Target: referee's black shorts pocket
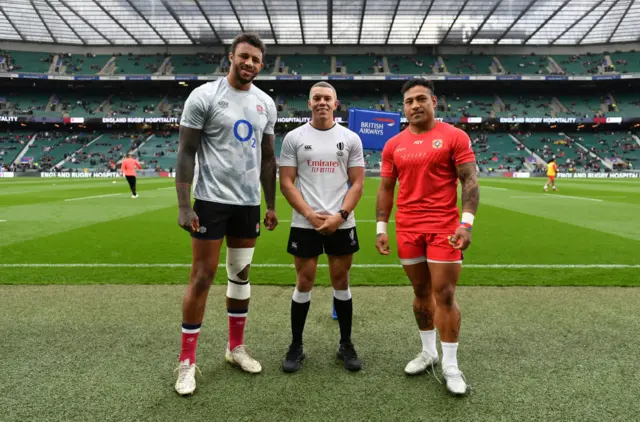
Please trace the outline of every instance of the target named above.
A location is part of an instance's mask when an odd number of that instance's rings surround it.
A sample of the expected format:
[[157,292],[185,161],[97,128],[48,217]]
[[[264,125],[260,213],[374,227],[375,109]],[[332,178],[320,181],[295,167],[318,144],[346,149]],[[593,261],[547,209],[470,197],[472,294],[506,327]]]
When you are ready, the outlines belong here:
[[292,255],[301,258],[310,258],[318,256],[323,253],[323,240],[324,236],[320,235],[315,229],[291,227],[287,247],[287,252]]
[[338,256],[350,255],[359,251],[359,243],[356,228],[343,229],[339,229],[331,235],[327,237],[324,243],[325,251],[327,255]]

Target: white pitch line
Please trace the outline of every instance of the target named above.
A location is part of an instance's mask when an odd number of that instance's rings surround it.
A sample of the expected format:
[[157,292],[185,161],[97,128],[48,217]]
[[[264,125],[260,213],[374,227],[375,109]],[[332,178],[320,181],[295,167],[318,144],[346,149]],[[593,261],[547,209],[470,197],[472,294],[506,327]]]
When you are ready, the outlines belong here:
[[584,197],[572,196],[555,194],[551,193],[547,193],[543,195],[572,199],[582,200],[586,200],[598,202],[602,202],[602,200],[601,199],[597,199]]
[[66,202],[68,201],[72,201],[88,199],[97,198],[107,197],[111,196],[122,195],[122,193],[117,193],[113,194],[109,194],[92,196],[65,199],[64,201]]
[[[0,264],[0,268],[76,268],[80,267],[87,268],[166,268],[188,268],[192,264],[166,263],[142,263],[130,264],[108,263],[62,263],[58,264],[40,263],[18,263],[14,264]],[[640,268],[639,264],[468,264],[462,266],[466,268],[491,269],[597,269]],[[358,268],[400,268],[401,264],[355,264],[351,267]],[[294,268],[294,264],[270,264],[251,264],[251,267],[260,268]],[[318,267],[327,268],[328,264],[318,264]],[[225,267],[226,264],[219,264],[219,267]]]
[[7,222],[7,220],[0,220],[0,223]]
[[510,196],[510,198],[527,199],[538,199],[542,197],[556,197],[573,199],[584,200],[594,201],[598,202],[602,202],[602,200],[600,199],[588,198],[573,196],[562,195],[552,194],[543,194],[541,195],[522,195]]
[[509,190],[510,189],[494,187],[490,186],[486,186],[480,185],[480,189],[491,189],[505,191]]

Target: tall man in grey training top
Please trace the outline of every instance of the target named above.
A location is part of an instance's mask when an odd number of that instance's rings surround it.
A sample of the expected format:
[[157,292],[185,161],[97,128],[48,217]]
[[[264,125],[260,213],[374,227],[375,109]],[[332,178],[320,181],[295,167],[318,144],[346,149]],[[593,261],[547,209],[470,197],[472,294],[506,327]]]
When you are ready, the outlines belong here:
[[[228,283],[226,302],[228,314],[229,334],[225,357],[228,362],[240,366],[245,372],[258,373],[262,370],[260,363],[250,357],[244,345],[243,337],[250,296],[249,270],[260,229],[261,183],[264,190],[267,209],[264,224],[269,231],[278,225],[275,211],[276,167],[274,144],[274,128],[277,117],[276,105],[268,95],[251,83],[263,67],[265,47],[259,36],[241,33],[233,42],[229,56],[231,64],[229,74],[225,77],[196,88],[186,100],[182,116],[176,174],[176,184],[179,206],[179,225],[191,233],[193,258],[189,284],[183,299],[182,338],[178,379],[174,387],[180,395],[192,394],[195,389],[195,365],[196,345],[205,310],[208,292],[218,266],[221,246],[225,236],[227,245],[226,264]],[[195,203],[192,209],[190,197],[194,172],[196,152],[199,171],[194,191]]]
[[353,211],[362,195],[364,178],[364,163],[362,142],[357,134],[334,122],[333,112],[337,106],[337,95],[333,86],[325,82],[320,82],[311,87],[308,103],[312,116],[311,121],[290,132],[285,136],[280,157],[280,186],[283,194],[294,210],[287,250],[294,258],[296,273],[296,284],[291,303],[291,319],[292,341],[282,365],[283,372],[298,372],[305,357],[302,345],[302,334],[310,305],[311,291],[315,280],[318,258],[323,252],[328,255],[329,271],[334,293],[334,304],[340,328],[340,341],[337,355],[347,370],[356,371],[361,369],[362,364],[351,341],[352,315],[352,300],[349,285],[349,273],[352,263],[353,254],[359,250],[355,219]]

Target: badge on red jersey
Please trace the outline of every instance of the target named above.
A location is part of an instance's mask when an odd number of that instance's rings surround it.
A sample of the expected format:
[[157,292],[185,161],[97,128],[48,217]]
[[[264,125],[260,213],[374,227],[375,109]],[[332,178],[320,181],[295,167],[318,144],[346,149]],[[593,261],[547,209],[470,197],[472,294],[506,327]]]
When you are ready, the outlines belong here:
[[432,141],[432,145],[433,149],[439,149],[442,147],[443,143],[444,142],[440,139],[436,139]]

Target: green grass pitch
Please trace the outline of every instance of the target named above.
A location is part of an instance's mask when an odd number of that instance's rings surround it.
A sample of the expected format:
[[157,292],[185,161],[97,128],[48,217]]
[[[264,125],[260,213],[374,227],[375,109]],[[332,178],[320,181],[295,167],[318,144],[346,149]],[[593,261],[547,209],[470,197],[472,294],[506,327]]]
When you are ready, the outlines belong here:
[[[173,181],[165,179],[139,179],[139,199],[130,198],[126,181],[98,180],[30,179],[0,180],[0,284],[160,284],[185,284],[191,259],[190,236],[177,226],[177,210]],[[640,243],[640,182],[625,180],[558,180],[559,192],[543,193],[544,179],[487,179],[481,179],[481,202],[474,229],[473,245],[466,253],[461,285],[637,285]],[[354,258],[352,285],[407,285],[392,243],[392,256],[381,257],[375,249],[375,201],[378,179],[367,179],[364,194],[356,211],[361,249]],[[274,232],[263,230],[255,252],[252,284],[291,284],[296,280],[291,270],[292,258],[285,251],[292,211],[284,198],[278,195],[277,210],[281,222]],[[322,268],[317,280],[320,285],[328,283],[328,272]],[[226,275],[220,271],[215,282],[226,284]],[[394,225],[389,224],[392,242]],[[70,264],[87,265],[73,268]],[[61,266],[37,267],[52,264]]]
[[358,374],[346,373],[334,359],[339,327],[331,318],[331,291],[326,267],[320,269],[305,332],[306,361],[301,372],[289,377],[278,370],[289,341],[289,304],[295,276],[286,247],[291,210],[280,195],[276,207],[281,223],[274,232],[262,231],[251,272],[252,298],[246,337],[250,351],[263,363],[264,373],[252,377],[226,365],[222,357],[226,340],[225,271],[220,267],[210,298],[197,353],[202,372],[194,397],[178,398],[172,388],[180,338],[180,302],[189,273],[190,237],[176,225],[177,211],[172,179],[139,179],[139,198],[132,200],[124,180],[0,179],[0,355],[3,359],[3,374],[0,378],[0,420],[120,421],[227,420],[232,421],[337,420],[372,421],[457,420],[636,420],[640,410],[636,386],[640,384],[639,338],[640,260],[640,182],[629,180],[558,180],[559,192],[543,192],[544,179],[481,179],[481,203],[457,295],[463,315],[458,362],[474,389],[468,397],[453,399],[432,375],[405,377],[403,367],[419,350],[420,344],[411,309],[412,294],[395,254],[382,258],[375,250],[375,198],[378,180],[370,178],[356,212],[361,251],[355,256],[351,279],[354,297],[354,341],[366,367]]

